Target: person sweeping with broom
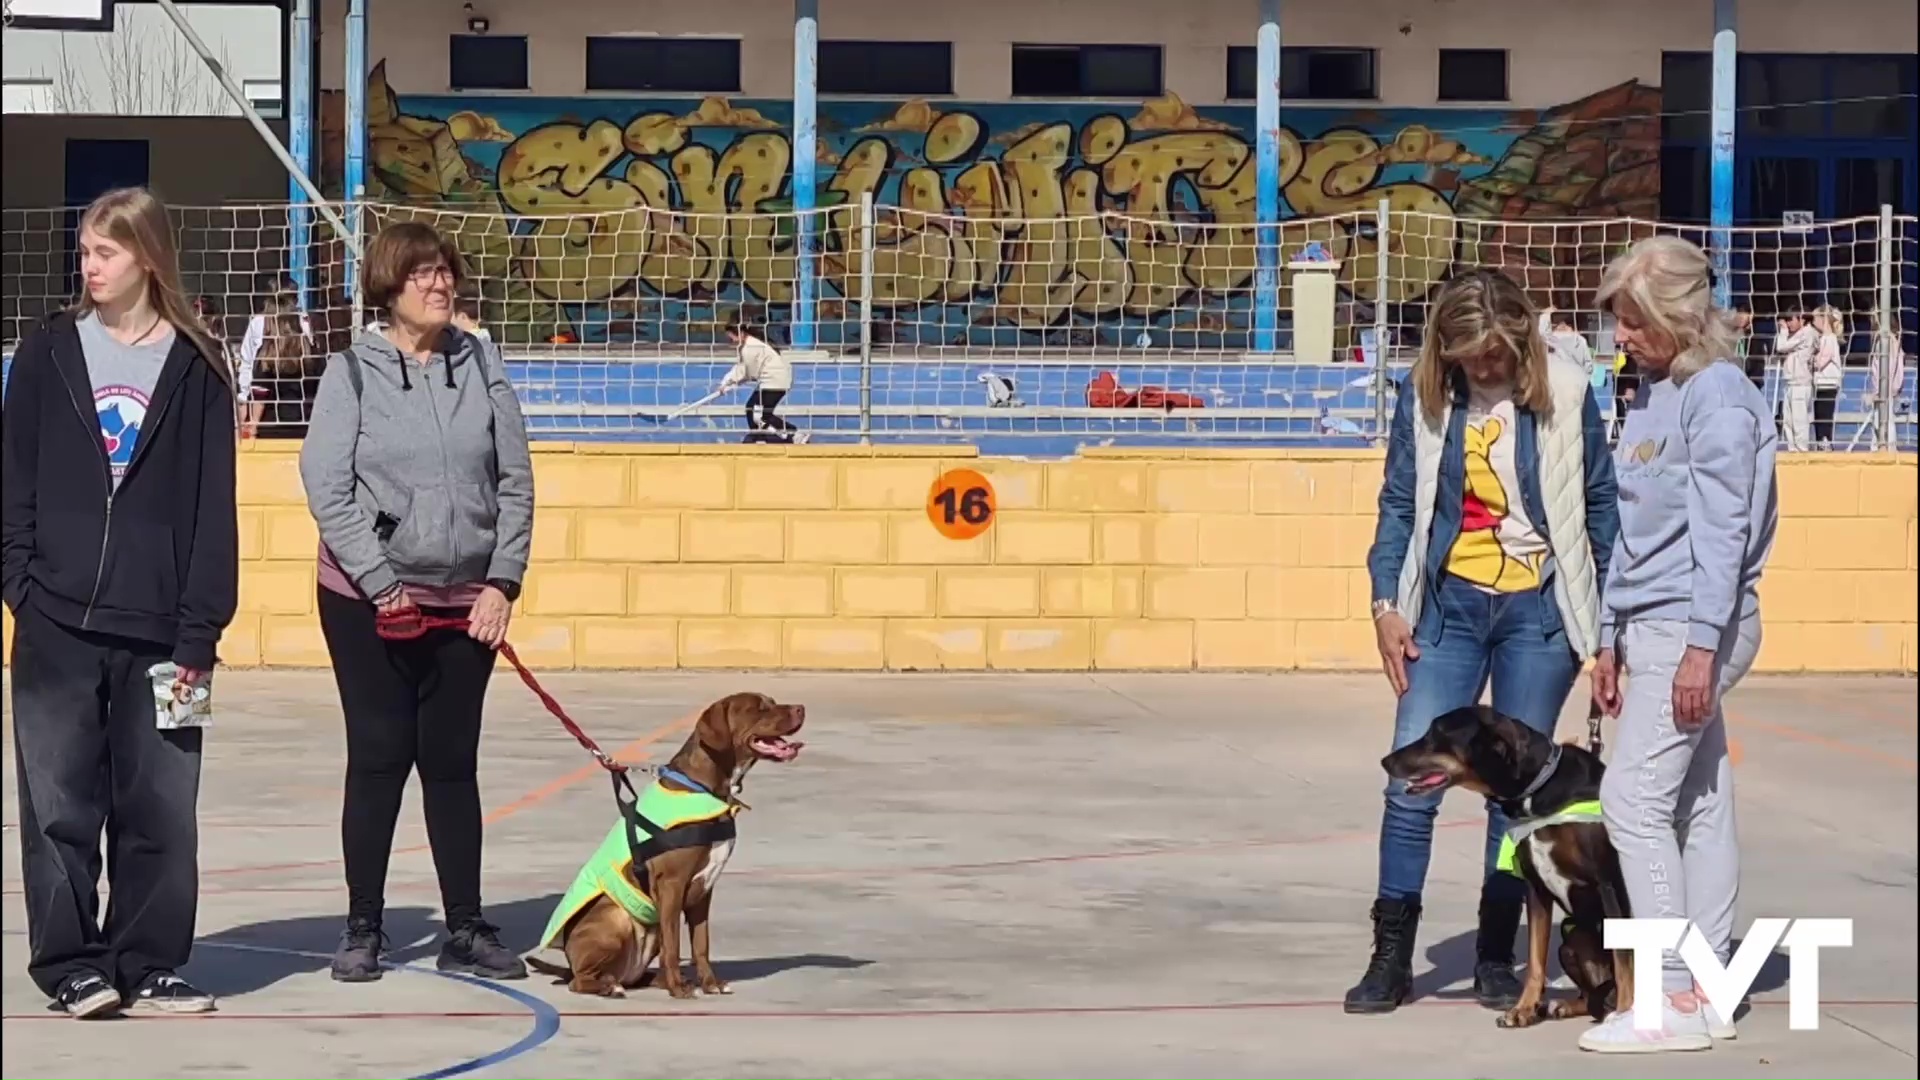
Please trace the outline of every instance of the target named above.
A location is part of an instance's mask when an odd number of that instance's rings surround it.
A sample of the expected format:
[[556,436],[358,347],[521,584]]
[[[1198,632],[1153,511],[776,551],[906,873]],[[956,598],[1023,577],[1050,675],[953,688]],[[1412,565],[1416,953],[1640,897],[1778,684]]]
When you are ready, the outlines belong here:
[[739,320],[726,325],[727,338],[739,351],[739,359],[722,379],[718,392],[724,393],[741,384],[751,382],[757,385],[744,406],[748,430],[744,442],[787,442],[803,444],[808,441],[808,435],[776,414],[777,407],[792,387],[793,377],[791,363],[749,325]]

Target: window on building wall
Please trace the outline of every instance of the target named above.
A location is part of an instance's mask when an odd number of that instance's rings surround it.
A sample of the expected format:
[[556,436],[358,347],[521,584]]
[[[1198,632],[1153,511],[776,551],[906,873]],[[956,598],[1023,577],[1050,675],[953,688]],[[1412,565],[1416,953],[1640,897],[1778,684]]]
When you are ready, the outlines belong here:
[[1372,49],[1337,47],[1287,47],[1282,49],[1281,82],[1281,98],[1300,100],[1378,100],[1377,52]]
[[1826,121],[1825,80],[1828,66],[1824,57],[1773,55],[1741,55],[1737,70],[1736,96],[1739,110],[1736,127],[1740,134],[1768,136],[1813,137],[1823,135]]
[[242,81],[242,90],[249,102],[263,119],[281,119],[284,111],[281,82],[277,79],[269,80],[259,80],[250,79]]
[[524,90],[529,88],[528,45],[526,36],[460,34],[449,36],[449,86],[456,90]]
[[1509,100],[1509,53],[1503,49],[1440,49],[1439,54],[1439,78],[1437,100],[1444,102],[1503,102]]
[[1711,58],[1707,54],[1667,52],[1663,54],[1661,83],[1663,98],[1663,140],[1670,141],[1706,142],[1710,137],[1710,124],[1712,71]]
[[1226,77],[1227,81],[1225,97],[1229,100],[1254,100],[1258,94],[1258,49],[1252,46],[1228,46]]
[[1012,94],[1019,97],[1151,98],[1162,94],[1162,48],[1156,45],[1044,45],[1014,44],[1012,54]]
[[593,91],[646,91],[700,93],[734,93],[741,89],[740,41],[736,38],[692,38],[637,36],[587,37],[586,42],[586,89]]
[[840,40],[822,40],[818,47],[818,89],[820,93],[931,96],[952,94],[952,46],[951,42],[915,42]]
[[1903,56],[1874,56],[1852,57],[1833,68],[1831,96],[1834,100],[1832,126],[1834,136],[1855,138],[1903,138],[1912,132],[1917,58],[1910,54]]

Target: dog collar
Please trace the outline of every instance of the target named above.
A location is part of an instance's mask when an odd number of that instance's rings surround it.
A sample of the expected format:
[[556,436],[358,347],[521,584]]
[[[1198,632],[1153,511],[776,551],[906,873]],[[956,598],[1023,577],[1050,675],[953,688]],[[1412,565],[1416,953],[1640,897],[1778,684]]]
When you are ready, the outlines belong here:
[[708,788],[677,770],[669,766],[662,766],[656,772],[657,777],[671,780],[698,793],[715,798],[720,798]]
[[1556,769],[1562,754],[1561,744],[1554,743],[1546,764],[1527,787],[1511,801],[1515,803],[1523,803],[1544,786]]

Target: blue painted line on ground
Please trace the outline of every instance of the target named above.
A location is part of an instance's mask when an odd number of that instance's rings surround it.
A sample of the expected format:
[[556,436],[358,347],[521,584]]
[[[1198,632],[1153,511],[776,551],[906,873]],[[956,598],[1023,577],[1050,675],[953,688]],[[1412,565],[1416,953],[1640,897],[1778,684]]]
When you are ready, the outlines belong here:
[[462,974],[440,971],[408,964],[401,969],[466,983],[501,995],[528,1009],[534,1020],[533,1030],[510,1046],[441,1069],[420,1074],[409,1080],[439,1080],[443,1078],[461,1076],[513,1060],[539,1047],[557,1035],[561,1026],[561,1016],[553,1005],[537,997],[496,982]]
[[[464,1075],[507,1062],[538,1048],[559,1033],[562,1017],[553,1005],[537,997],[496,982],[460,973],[445,972],[413,963],[390,966],[390,970],[433,976],[470,985],[499,994],[529,1010],[534,1020],[534,1027],[526,1036],[504,1048],[433,1071],[417,1075],[408,1080],[436,1080]],[[228,948],[237,951],[287,955],[310,959],[331,959],[326,953],[272,946],[210,941],[196,942],[196,947]],[[24,937],[27,931],[16,929],[1,931],[6,936]]]

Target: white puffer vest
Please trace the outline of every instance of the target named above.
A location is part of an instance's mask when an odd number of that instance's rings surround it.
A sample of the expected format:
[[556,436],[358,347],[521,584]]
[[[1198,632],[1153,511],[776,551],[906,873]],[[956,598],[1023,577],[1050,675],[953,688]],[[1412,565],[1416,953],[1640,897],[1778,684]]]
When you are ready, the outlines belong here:
[[[1536,418],[1537,447],[1549,538],[1555,565],[1553,589],[1570,646],[1583,659],[1592,657],[1598,649],[1599,588],[1586,522],[1583,406],[1591,381],[1581,366],[1550,351],[1548,364],[1554,409],[1551,418]],[[1409,625],[1418,626],[1438,481],[1438,473],[1452,408],[1450,401],[1436,423],[1419,407],[1414,408],[1416,475],[1414,528],[1400,574],[1397,602]]]

